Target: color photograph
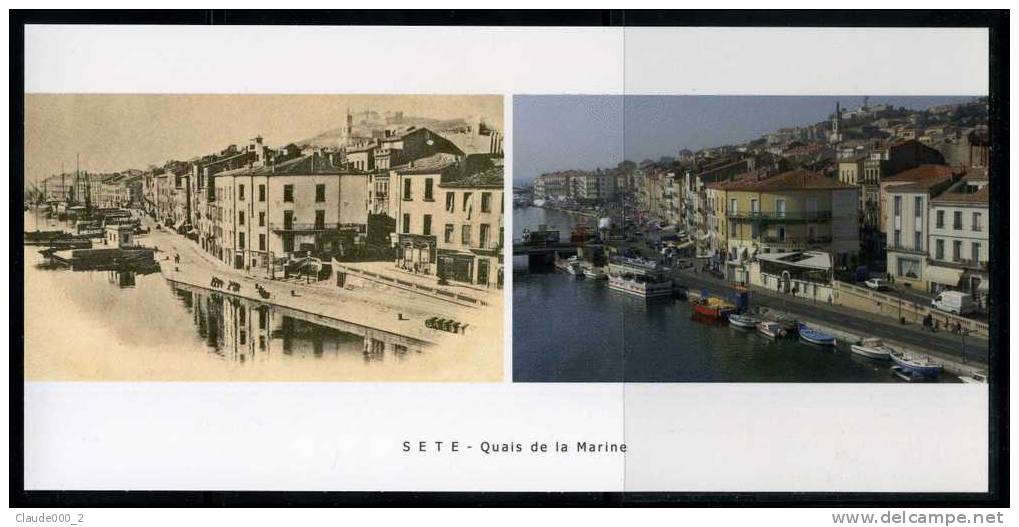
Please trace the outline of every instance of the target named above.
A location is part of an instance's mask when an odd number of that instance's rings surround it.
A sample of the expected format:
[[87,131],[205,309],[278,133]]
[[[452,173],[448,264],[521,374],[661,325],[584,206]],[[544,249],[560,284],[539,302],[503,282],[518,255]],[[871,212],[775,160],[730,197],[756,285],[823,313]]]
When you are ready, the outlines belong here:
[[989,261],[988,99],[971,97],[560,96],[518,96],[514,98],[513,297],[514,381],[532,382],[987,382]]

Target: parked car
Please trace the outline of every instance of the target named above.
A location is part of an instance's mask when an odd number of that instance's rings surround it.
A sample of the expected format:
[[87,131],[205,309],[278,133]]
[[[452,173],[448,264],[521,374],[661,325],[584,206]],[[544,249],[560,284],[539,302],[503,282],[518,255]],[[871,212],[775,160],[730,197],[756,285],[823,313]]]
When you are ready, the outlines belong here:
[[964,315],[974,311],[976,307],[970,295],[959,291],[944,291],[931,301],[931,307],[953,314]]
[[878,278],[871,278],[864,282],[867,287],[876,290],[881,291],[891,289],[890,284],[886,280]]

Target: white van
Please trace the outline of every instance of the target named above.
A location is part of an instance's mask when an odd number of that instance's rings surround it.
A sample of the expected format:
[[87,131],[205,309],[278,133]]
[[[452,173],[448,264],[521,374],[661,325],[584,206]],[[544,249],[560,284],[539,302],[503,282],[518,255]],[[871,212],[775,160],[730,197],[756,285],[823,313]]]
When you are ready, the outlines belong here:
[[931,307],[950,313],[962,315],[968,314],[975,309],[975,305],[970,295],[959,291],[944,291],[931,301]]

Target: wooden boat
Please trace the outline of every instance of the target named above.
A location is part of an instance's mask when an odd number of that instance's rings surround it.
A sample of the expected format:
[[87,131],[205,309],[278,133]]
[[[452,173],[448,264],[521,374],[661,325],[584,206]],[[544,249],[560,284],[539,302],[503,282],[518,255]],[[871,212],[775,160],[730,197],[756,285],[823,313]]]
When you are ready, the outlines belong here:
[[943,369],[943,365],[932,360],[928,357],[919,358],[913,357],[908,357],[901,351],[893,350],[890,354],[892,361],[901,368],[930,379],[934,379],[938,377]]
[[726,320],[730,314],[735,311],[735,306],[721,299],[715,297],[701,298],[693,304],[693,309],[695,313],[703,317],[710,318],[714,318]]
[[858,343],[850,346],[851,352],[868,358],[880,360],[888,360],[893,349],[885,345],[881,339],[875,338],[867,338]]
[[763,321],[757,324],[757,328],[759,332],[771,338],[782,338],[786,336],[787,332],[780,322],[773,321]]
[[923,382],[930,379],[900,366],[892,366],[891,371],[894,376],[906,382]]
[[833,346],[837,343],[835,337],[821,331],[811,328],[805,324],[800,323],[798,327],[798,330],[800,338],[805,341],[811,343],[824,346]]
[[729,323],[734,326],[744,328],[755,328],[760,321],[751,315],[747,314],[732,313],[728,315]]

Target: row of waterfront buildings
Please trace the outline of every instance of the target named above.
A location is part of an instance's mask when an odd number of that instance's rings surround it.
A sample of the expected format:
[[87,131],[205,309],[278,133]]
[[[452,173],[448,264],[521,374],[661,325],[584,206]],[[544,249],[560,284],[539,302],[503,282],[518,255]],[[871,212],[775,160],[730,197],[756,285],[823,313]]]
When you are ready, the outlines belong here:
[[[891,279],[930,293],[952,288],[973,293],[979,299],[988,289],[989,145],[986,126],[959,127],[939,120],[927,128],[917,128],[915,115],[881,106],[848,111],[838,107],[829,124],[781,130],[746,145],[708,149],[696,154],[683,150],[678,158],[594,171],[563,171],[540,175],[533,186],[534,198],[581,205],[592,202],[615,203],[635,218],[673,226],[687,233],[697,255],[731,281],[764,285],[758,262],[792,254],[825,255],[825,259],[812,258],[809,262],[829,261],[827,273],[810,273],[828,282],[836,269],[852,271],[859,265],[885,270]],[[876,126],[886,127],[881,138],[865,137],[860,128]],[[959,112],[949,107],[938,110],[947,116]],[[940,141],[920,140],[938,136]]]
[[[503,166],[501,134],[478,121],[443,134],[422,126],[357,127],[350,113],[333,146],[291,144],[272,149],[258,136],[242,147],[232,145],[219,152],[185,161],[172,161],[137,175],[122,198],[109,205],[144,209],[163,225],[192,239],[206,252],[230,266],[268,277],[281,277],[288,265],[309,256],[324,261],[391,259],[399,269],[480,287],[501,287],[503,282],[502,236],[503,228]],[[52,199],[74,200],[74,196],[50,194]]]

